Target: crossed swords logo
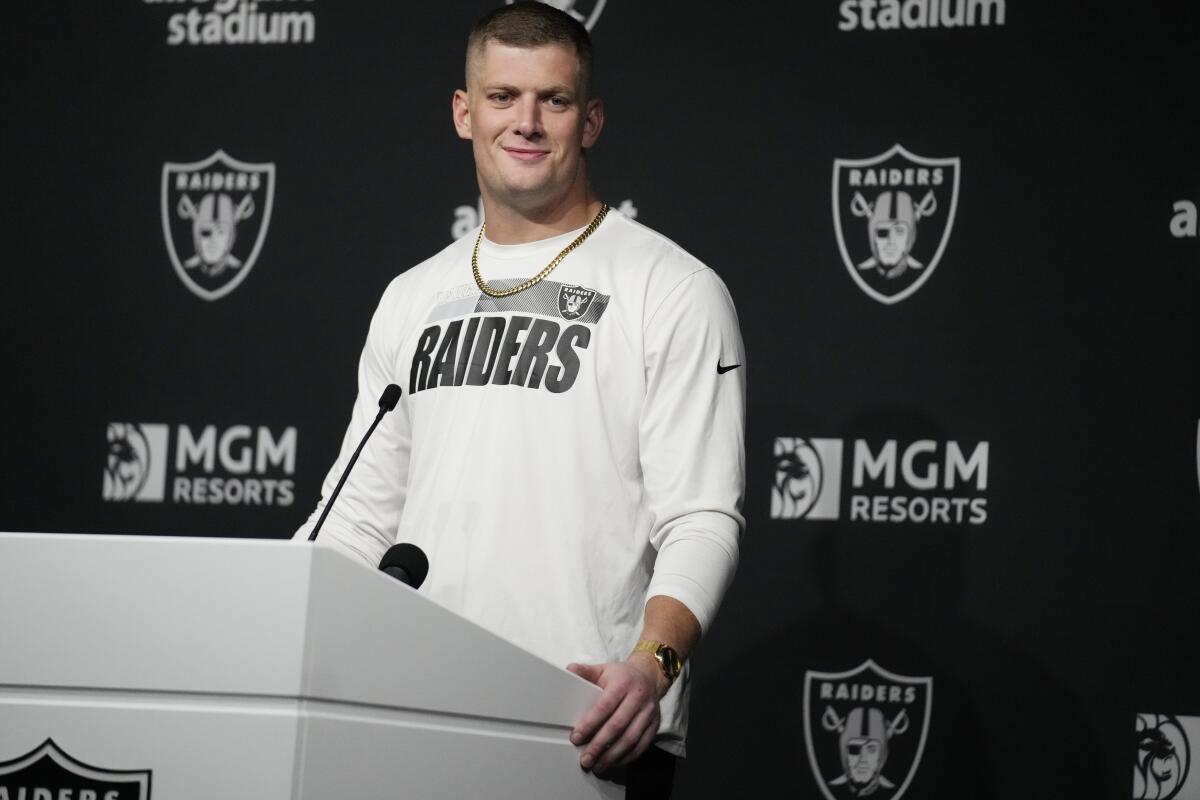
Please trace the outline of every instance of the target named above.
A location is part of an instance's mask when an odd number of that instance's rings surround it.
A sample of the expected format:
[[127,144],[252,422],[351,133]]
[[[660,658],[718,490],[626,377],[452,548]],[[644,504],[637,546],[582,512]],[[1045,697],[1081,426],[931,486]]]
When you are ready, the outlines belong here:
[[253,215],[255,207],[251,194],[246,194],[235,207],[230,196],[224,193],[210,193],[203,196],[198,207],[187,194],[181,196],[177,208],[178,217],[191,222],[195,254],[182,262],[187,269],[200,268],[202,273],[211,277],[219,276],[227,268],[237,269],[243,265],[241,261],[230,252],[236,239],[237,224]]
[[821,721],[825,730],[839,734],[843,774],[829,782],[829,786],[844,786],[852,795],[863,796],[873,793],[876,788],[894,789],[896,785],[881,773],[888,756],[888,742],[895,736],[907,732],[910,723],[907,711],[902,709],[890,722],[886,722],[882,712],[876,708],[856,707],[845,717],[840,717],[832,707],[826,706]]
[[881,193],[874,203],[869,203],[860,192],[855,191],[850,207],[854,216],[867,219],[872,252],[872,256],[857,265],[859,271],[879,269],[886,278],[897,277],[909,268],[921,269],[925,266],[910,255],[911,249],[916,240],[918,223],[936,212],[938,203],[932,191],[928,191],[914,209],[910,195],[902,191]]

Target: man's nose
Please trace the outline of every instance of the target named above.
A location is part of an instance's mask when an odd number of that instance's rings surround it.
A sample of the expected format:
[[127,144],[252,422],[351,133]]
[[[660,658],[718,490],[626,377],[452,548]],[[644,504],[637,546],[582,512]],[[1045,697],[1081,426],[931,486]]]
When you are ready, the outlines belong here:
[[540,106],[535,97],[522,97],[515,106],[517,115],[513,131],[527,139],[533,140],[538,138],[544,133],[541,122]]

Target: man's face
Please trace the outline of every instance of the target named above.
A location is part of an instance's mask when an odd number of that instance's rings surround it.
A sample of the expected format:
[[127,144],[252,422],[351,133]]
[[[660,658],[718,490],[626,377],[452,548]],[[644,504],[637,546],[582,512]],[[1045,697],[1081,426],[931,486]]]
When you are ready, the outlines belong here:
[[564,197],[573,187],[583,187],[585,176],[581,150],[595,143],[604,119],[600,100],[585,98],[580,78],[578,61],[573,50],[556,44],[522,49],[490,40],[469,59],[468,90],[455,92],[453,107],[455,126],[460,136],[471,140],[482,193],[492,200],[520,210],[544,207]]
[[857,738],[847,741],[847,758],[849,777],[854,783],[863,784],[871,782],[880,769],[881,745],[877,739]]
[[195,222],[194,227],[194,241],[198,252],[205,264],[215,264],[223,260],[231,247],[234,228],[232,223],[217,221],[210,222]]
[[887,221],[876,224],[873,229],[879,262],[887,266],[893,266],[899,263],[906,254],[909,246],[910,229],[907,223],[896,221]]

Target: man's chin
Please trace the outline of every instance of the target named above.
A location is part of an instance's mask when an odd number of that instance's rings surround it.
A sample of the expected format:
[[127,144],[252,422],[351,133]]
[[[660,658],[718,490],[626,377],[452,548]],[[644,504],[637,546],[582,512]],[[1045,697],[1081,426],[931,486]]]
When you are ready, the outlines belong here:
[[565,191],[558,187],[548,185],[543,182],[533,183],[513,182],[505,185],[501,191],[495,193],[497,199],[504,204],[516,209],[526,209],[531,210],[543,208],[553,204],[564,195]]

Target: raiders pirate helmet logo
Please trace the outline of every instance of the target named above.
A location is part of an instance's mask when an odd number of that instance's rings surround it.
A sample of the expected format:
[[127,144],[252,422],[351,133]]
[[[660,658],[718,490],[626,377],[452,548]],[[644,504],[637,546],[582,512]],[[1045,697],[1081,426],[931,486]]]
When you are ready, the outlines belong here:
[[912,295],[927,282],[940,262],[952,230],[958,199],[960,164],[959,158],[928,158],[915,155],[898,144],[878,156],[860,160],[835,159],[833,175],[833,211],[836,237],[844,263],[853,280],[867,295],[884,304],[895,304]]
[[559,313],[564,319],[571,320],[578,319],[584,315],[597,295],[596,291],[579,286],[563,285],[559,289],[558,306]]
[[188,289],[205,300],[216,300],[232,292],[246,277],[256,262],[266,236],[273,204],[275,164],[253,164],[236,160],[219,150],[200,162],[164,164],[162,179],[162,224],[168,255],[177,274]]
[[868,660],[855,669],[843,673],[806,672],[804,692],[804,727],[806,746],[813,775],[823,795],[829,800],[869,797],[873,800],[900,800],[914,778],[924,750],[932,709],[932,677],[909,677],[890,672]]

